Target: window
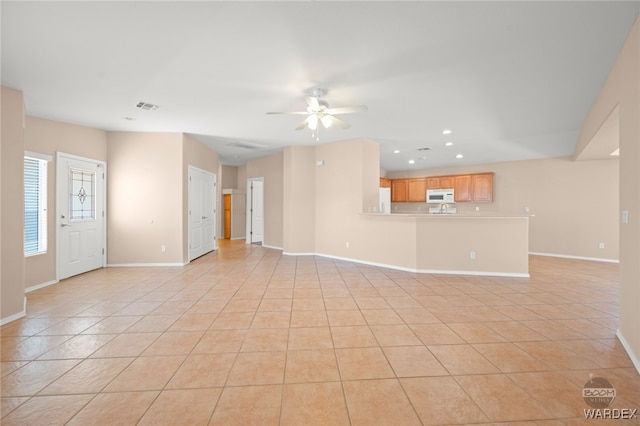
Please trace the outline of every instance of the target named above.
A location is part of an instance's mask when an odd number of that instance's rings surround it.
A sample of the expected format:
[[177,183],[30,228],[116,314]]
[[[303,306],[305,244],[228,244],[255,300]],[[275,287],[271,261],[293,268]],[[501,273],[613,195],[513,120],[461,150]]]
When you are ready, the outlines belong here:
[[69,209],[71,221],[80,221],[95,220],[96,216],[95,199],[95,194],[96,172],[70,168],[69,175],[70,197],[69,195],[70,207]]
[[47,249],[47,159],[40,155],[34,156],[25,154],[24,161],[24,248],[25,256],[29,256],[46,253]]

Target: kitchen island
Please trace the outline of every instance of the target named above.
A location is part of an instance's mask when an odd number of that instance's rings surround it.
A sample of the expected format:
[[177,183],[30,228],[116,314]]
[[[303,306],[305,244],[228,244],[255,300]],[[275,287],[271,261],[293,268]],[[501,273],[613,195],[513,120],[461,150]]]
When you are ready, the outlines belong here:
[[350,253],[349,258],[361,260],[368,263],[421,273],[460,274],[520,277],[528,277],[528,248],[529,220],[528,216],[510,216],[467,214],[396,214],[360,213],[359,245],[363,247],[357,247]]

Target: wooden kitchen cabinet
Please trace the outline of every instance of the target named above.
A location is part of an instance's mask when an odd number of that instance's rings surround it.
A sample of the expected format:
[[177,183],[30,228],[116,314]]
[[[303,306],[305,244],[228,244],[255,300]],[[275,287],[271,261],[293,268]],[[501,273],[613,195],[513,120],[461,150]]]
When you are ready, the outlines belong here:
[[449,189],[454,188],[455,185],[454,180],[454,176],[442,176],[444,177],[440,177],[440,185],[439,189]]
[[408,179],[393,179],[391,182],[391,202],[408,202]]
[[426,189],[448,189],[453,188],[455,192],[454,197],[456,202],[493,202],[493,172],[482,173],[461,175],[433,176],[420,178],[386,179],[390,181],[392,202],[426,202]]
[[409,202],[426,202],[426,178],[413,178],[407,180],[407,198]]
[[436,177],[427,177],[426,180],[427,181],[426,185],[426,189],[449,189],[454,188],[454,176],[438,176]]
[[484,173],[482,174],[476,174],[472,175],[472,200],[476,202],[493,202],[493,173]]
[[391,179],[380,177],[380,185],[379,183],[380,188],[391,188]]
[[454,181],[454,198],[456,202],[467,202],[472,201],[472,180],[471,175],[456,175]]
[[426,179],[426,188],[429,189],[440,189],[440,178],[438,177],[429,177],[427,178]]

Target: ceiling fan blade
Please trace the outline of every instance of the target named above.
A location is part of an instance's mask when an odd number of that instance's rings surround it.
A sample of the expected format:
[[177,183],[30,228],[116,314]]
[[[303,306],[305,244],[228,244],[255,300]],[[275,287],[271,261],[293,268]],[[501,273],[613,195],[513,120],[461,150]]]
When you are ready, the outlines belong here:
[[307,96],[304,97],[304,98],[309,107],[310,107],[315,110],[317,110],[320,106],[319,102],[317,97]]
[[309,121],[309,120],[307,117],[299,126],[294,129],[297,130],[301,130],[307,127],[308,127]]
[[276,114],[295,115],[306,115],[310,114],[306,111],[293,111],[291,112],[268,112],[265,114],[272,115]]
[[331,121],[331,126],[335,126],[343,129],[347,129],[350,128],[350,124],[347,123],[331,115],[326,115],[322,118],[324,118],[328,117]]
[[361,105],[357,106],[344,107],[332,108],[328,108],[326,111],[327,114],[335,115],[340,114],[356,113],[360,112],[364,112],[368,110],[368,107],[364,105]]

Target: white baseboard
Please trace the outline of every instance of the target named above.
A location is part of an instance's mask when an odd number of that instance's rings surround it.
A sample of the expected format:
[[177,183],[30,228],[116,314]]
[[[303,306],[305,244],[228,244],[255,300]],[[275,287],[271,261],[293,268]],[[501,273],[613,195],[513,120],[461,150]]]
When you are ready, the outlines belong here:
[[189,262],[185,263],[137,263],[115,264],[108,264],[107,267],[119,268],[124,267],[133,267],[131,268],[140,267],[169,267],[184,266],[188,264]]
[[246,236],[244,236],[240,237],[230,238],[230,240],[246,240]]
[[59,283],[59,280],[55,279],[57,280],[52,280],[44,283],[38,284],[28,287],[25,289],[25,293],[29,293],[33,291],[41,289],[55,284]]
[[263,242],[262,247],[263,247],[271,249],[279,250],[283,250],[283,248],[281,247],[277,247],[275,246],[265,245]]
[[596,258],[592,257],[588,257],[569,255],[550,253],[533,252],[529,252],[529,255],[533,255],[551,257],[563,258],[579,260],[593,261],[611,263],[619,263],[619,259]]
[[627,353],[629,356],[638,373],[640,373],[640,360],[636,354],[635,354],[631,348],[631,347],[624,337],[619,329],[618,329],[616,333],[616,335]]
[[495,272],[489,271],[470,271],[448,270],[428,270],[420,269],[416,272],[421,273],[437,274],[454,275],[484,276],[502,277],[515,278],[530,278],[530,274],[528,273]]
[[295,256],[314,256],[317,254],[313,253],[297,253],[285,252],[283,251],[282,255]]
[[2,326],[18,319],[22,318],[26,316],[26,311],[27,299],[25,295],[23,303],[23,309],[22,311],[4,318],[0,319],[0,326]]
[[518,273],[498,272],[472,271],[444,270],[436,270],[418,269],[368,261],[337,256],[319,253],[287,253],[283,252],[283,254],[294,256],[317,256],[339,260],[347,261],[356,263],[402,271],[406,272],[417,273],[442,274],[455,275],[486,276],[510,277],[519,278],[530,278],[529,274]]

